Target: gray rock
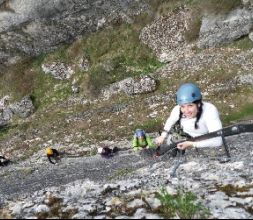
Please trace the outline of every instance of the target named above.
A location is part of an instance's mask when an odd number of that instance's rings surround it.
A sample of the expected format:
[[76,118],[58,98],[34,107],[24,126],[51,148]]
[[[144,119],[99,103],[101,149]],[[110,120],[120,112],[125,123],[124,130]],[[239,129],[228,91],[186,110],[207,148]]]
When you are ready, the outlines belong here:
[[22,204],[13,204],[12,208],[11,206],[10,209],[12,212],[12,214],[19,216],[21,214],[22,210]]
[[170,62],[185,54],[187,50],[189,50],[188,46],[185,39],[184,34],[187,28],[187,23],[190,19],[190,14],[188,10],[184,9],[181,9],[170,13],[166,16],[161,17],[156,20],[150,25],[146,26],[142,31],[140,35],[140,40],[147,45],[153,50],[160,61],[165,63]]
[[237,77],[238,84],[239,83],[248,85],[252,85],[253,87],[253,74],[245,74],[247,75],[242,75]]
[[[180,187],[184,190],[193,192],[201,203],[210,211],[210,218],[236,218],[240,219],[251,218],[253,184],[252,173],[252,159],[249,150],[252,145],[252,134],[246,134],[233,136],[227,139],[229,145],[234,144],[231,149],[232,161],[221,165],[217,159],[207,157],[213,149],[205,149],[205,155],[201,150],[198,154],[194,151],[187,151],[187,158],[188,162],[178,168],[177,177],[169,178],[170,169],[175,165],[176,159],[166,158],[162,161],[144,160],[137,155],[129,151],[121,151],[119,155],[109,160],[104,160],[97,156],[85,158],[65,158],[59,166],[50,166],[45,163],[37,164],[36,156],[12,167],[8,167],[4,170],[0,169],[0,175],[5,181],[0,181],[0,192],[3,198],[8,198],[8,202],[4,200],[4,207],[12,213],[14,218],[20,217],[25,218],[31,217],[36,210],[44,210],[53,201],[60,206],[61,213],[69,213],[72,218],[120,218],[138,219],[142,218],[149,219],[163,219],[156,212],[161,203],[155,197],[156,193],[162,188],[166,189],[170,195],[175,193]],[[127,168],[137,170],[128,174],[109,181],[108,177]],[[16,171],[31,166],[39,171],[29,174],[24,174]],[[130,141],[125,141],[126,145],[131,145]],[[123,145],[120,141],[114,144]],[[60,214],[54,218],[61,218]],[[191,187],[196,184],[200,187]],[[14,179],[16,184],[12,184]]]
[[253,6],[253,1],[251,0],[242,0],[243,5],[248,6]]
[[73,216],[72,215],[72,219],[90,219],[90,218],[87,213],[78,213]]
[[141,209],[137,209],[137,210],[134,215],[133,218],[134,219],[146,219],[146,215],[148,214],[146,209],[142,208]]
[[106,1],[102,0],[74,0],[76,1],[64,0],[2,0],[0,14],[0,52],[0,61],[7,64],[13,56],[36,56],[42,53],[50,51],[65,43],[69,43],[82,35],[86,35],[107,26],[113,21],[121,20],[124,22],[131,22],[131,17],[139,14],[143,11],[147,11],[147,4],[148,0],[141,1],[129,0],[130,1],[120,0],[116,1],[112,0]]
[[3,108],[5,109],[1,109],[0,112],[0,127],[3,126],[4,126],[8,125],[11,121],[13,114],[12,110],[9,108]]
[[136,199],[131,202],[127,204],[127,208],[138,208],[144,206],[145,203],[140,199]]
[[38,205],[38,206],[34,208],[34,212],[37,213],[44,213],[49,212],[49,207],[46,205]]
[[236,208],[231,208],[225,209],[224,213],[220,215],[219,215],[222,220],[223,217],[221,216],[223,216],[229,219],[247,219],[251,218],[249,214],[242,208],[234,207]]
[[68,79],[74,74],[74,70],[69,66],[63,63],[59,63],[53,62],[54,63],[44,64],[42,66],[42,70],[47,74],[51,74],[54,78],[62,80]]
[[30,116],[35,110],[35,106],[34,108],[33,102],[30,96],[25,96],[20,102],[16,102],[10,106],[11,111],[16,115],[22,118],[26,118]]
[[113,84],[106,88],[102,91],[103,96],[107,98],[111,97],[112,95],[118,93],[123,92],[130,96],[140,94],[148,93],[153,92],[155,91],[157,87],[157,83],[155,79],[149,75],[144,75],[146,76],[142,76],[134,78],[128,78],[119,82]]
[[253,18],[252,14],[253,14],[251,10],[243,9],[238,9],[231,12],[227,15],[223,15],[217,16],[209,15],[203,18],[199,36],[199,40],[197,44],[199,48],[203,48],[214,47],[227,43],[231,42],[241,37],[249,34],[253,26]]

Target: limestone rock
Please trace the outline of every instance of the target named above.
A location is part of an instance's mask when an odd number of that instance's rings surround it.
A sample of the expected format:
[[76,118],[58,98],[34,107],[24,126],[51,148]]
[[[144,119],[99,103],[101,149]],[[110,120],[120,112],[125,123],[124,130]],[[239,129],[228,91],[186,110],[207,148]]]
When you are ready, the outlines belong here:
[[155,91],[157,87],[157,83],[155,79],[152,76],[148,75],[144,75],[146,76],[142,76],[134,78],[128,78],[119,82],[113,84],[106,88],[102,91],[103,96],[107,97],[108,99],[111,95],[121,92],[127,93],[126,94],[131,96],[133,95],[146,93],[153,92]]
[[199,40],[197,44],[199,48],[203,48],[214,47],[227,43],[231,42],[241,37],[249,34],[253,26],[253,20],[252,11],[247,9],[237,9],[226,15],[221,16],[213,15],[209,15],[203,18],[199,36]]
[[74,70],[69,66],[63,63],[60,63],[55,62],[51,63],[43,64],[42,67],[43,71],[47,74],[51,74],[54,78],[62,80],[67,79],[68,79],[74,74]]
[[15,114],[22,118],[26,118],[28,117],[34,112],[35,108],[33,104],[33,102],[30,96],[25,96],[20,102],[16,102],[10,106],[11,111]]
[[170,62],[183,55],[186,53],[186,50],[189,50],[187,43],[185,39],[184,34],[187,28],[187,21],[189,20],[191,13],[185,9],[181,9],[176,12],[172,12],[166,16],[160,18],[155,21],[150,25],[146,26],[142,31],[140,35],[140,40],[144,43],[148,45],[155,53],[161,62]]

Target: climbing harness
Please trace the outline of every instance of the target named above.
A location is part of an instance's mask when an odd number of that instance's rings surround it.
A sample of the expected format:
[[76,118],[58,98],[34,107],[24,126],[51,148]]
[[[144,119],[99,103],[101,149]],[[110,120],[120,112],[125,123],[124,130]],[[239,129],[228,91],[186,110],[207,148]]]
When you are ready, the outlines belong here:
[[[220,158],[219,161],[221,163],[229,162],[231,159],[231,157],[228,146],[225,139],[226,136],[231,136],[236,135],[242,133],[253,132],[253,124],[239,124],[235,125],[229,126],[219,130],[202,135],[197,137],[185,138],[184,138],[173,143],[168,151],[164,152],[164,155],[177,148],[177,144],[186,141],[200,141],[212,138],[221,136],[223,141],[223,145],[225,149],[226,155],[226,157]],[[186,156],[182,161],[183,155],[183,151],[180,151],[180,153],[178,157],[178,159],[171,173],[171,176],[174,177],[176,176],[176,172],[180,165],[186,162]]]

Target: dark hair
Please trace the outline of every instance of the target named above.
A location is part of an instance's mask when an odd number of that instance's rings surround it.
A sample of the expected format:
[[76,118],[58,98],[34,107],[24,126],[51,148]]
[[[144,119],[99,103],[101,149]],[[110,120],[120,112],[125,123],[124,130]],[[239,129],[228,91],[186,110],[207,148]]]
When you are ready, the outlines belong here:
[[198,123],[202,114],[203,110],[203,104],[202,100],[198,100],[192,103],[197,104],[197,107],[200,103],[200,107],[199,105],[198,110],[195,123],[195,129],[198,129],[199,128]]
[[[203,110],[203,104],[202,100],[196,100],[198,101],[194,101],[193,104],[196,104],[198,106],[200,103],[200,107],[199,105],[198,110],[196,117],[195,125],[195,129],[198,129],[199,128],[198,123],[202,114]],[[177,122],[176,123],[180,124],[181,120],[183,114],[182,113],[180,109],[180,111],[179,118]]]

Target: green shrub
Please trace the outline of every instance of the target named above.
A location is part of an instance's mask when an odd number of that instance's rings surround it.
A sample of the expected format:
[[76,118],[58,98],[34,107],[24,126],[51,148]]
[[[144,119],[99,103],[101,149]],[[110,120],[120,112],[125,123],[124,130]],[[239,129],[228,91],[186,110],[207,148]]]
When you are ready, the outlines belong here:
[[175,195],[171,195],[164,189],[163,188],[159,194],[159,191],[156,195],[156,198],[159,199],[162,205],[161,211],[165,216],[166,218],[170,218],[175,216],[176,214],[179,218],[183,219],[187,219],[200,218],[202,219],[207,217],[209,213],[207,209],[201,204],[198,202],[196,202],[197,198],[192,192],[184,192],[180,191]]

